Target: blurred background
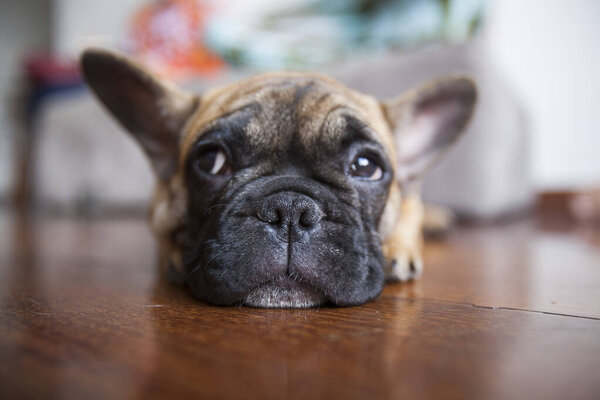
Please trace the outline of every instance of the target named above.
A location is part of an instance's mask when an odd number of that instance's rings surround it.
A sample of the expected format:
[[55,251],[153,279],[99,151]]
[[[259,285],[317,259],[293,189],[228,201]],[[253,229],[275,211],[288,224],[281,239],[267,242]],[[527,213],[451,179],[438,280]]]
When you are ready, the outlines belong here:
[[0,0],[0,202],[30,205],[34,210],[81,215],[94,215],[114,212],[143,213],[152,189],[152,177],[148,163],[136,145],[102,109],[82,83],[77,66],[77,55],[89,45],[116,49],[148,65],[154,72],[196,92],[267,69],[317,70],[328,74],[356,89],[384,98],[392,97],[428,79],[454,72],[468,72],[479,82],[480,104],[467,134],[442,163],[433,170],[424,184],[425,200],[453,208],[460,216],[488,220],[524,215],[541,199],[561,199],[568,213],[583,221],[593,220],[600,211],[600,73],[600,2],[593,0],[489,0],[253,0]]

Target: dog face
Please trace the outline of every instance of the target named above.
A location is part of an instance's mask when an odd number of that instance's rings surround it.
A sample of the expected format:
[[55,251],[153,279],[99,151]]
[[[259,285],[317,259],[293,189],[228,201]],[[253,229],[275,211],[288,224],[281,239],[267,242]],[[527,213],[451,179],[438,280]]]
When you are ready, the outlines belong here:
[[322,304],[357,305],[375,298],[382,289],[387,272],[394,261],[394,245],[387,243],[402,226],[400,188],[413,182],[460,133],[471,113],[475,97],[473,84],[465,78],[450,78],[429,85],[385,104],[325,77],[311,74],[285,73],[264,74],[196,97],[163,83],[138,66],[115,54],[92,49],[83,55],[82,65],[87,81],[103,103],[139,141],[152,162],[159,181],[152,212],[152,223],[175,270],[197,298],[208,303],[224,305],[242,304],[270,307],[306,307]]
[[201,300],[223,304],[234,304],[240,301],[253,305],[310,305],[332,302],[336,304],[359,304],[375,297],[383,286],[385,261],[382,254],[378,227],[393,176],[389,153],[385,151],[385,144],[370,126],[384,122],[368,118],[366,110],[375,111],[376,104],[361,98],[353,98],[332,82],[313,76],[285,74],[264,76],[227,89],[212,96],[206,108],[216,108],[220,112],[213,114],[202,106],[191,124],[184,146],[185,186],[188,190],[188,223],[183,258],[191,289]]

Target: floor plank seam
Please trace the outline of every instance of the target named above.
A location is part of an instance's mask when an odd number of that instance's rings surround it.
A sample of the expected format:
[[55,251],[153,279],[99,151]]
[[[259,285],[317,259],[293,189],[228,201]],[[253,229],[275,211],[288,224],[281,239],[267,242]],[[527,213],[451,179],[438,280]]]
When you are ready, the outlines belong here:
[[502,306],[492,306],[478,305],[473,303],[463,302],[459,302],[444,300],[428,298],[418,298],[402,297],[399,299],[412,301],[416,300],[429,301],[449,304],[460,305],[465,305],[477,308],[495,310],[500,310],[517,311],[533,313],[576,318],[598,321],[600,321],[600,317],[596,317],[580,315],[560,313],[547,311],[535,310],[519,308]]
[[501,307],[492,306],[488,306],[478,305],[471,303],[464,303],[473,307],[478,308],[482,308],[496,310],[501,310],[518,311],[534,313],[551,315],[576,318],[600,321],[600,318],[596,317],[585,316],[579,315],[560,313],[545,311],[525,309],[519,308],[509,307],[499,306]]

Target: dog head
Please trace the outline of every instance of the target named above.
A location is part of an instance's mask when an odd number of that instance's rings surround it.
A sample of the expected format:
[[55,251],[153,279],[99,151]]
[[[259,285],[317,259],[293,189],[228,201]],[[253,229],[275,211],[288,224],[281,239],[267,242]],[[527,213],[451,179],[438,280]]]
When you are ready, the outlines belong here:
[[398,216],[401,203],[401,188],[416,180],[458,136],[470,117],[475,101],[475,89],[471,80],[457,76],[433,82],[384,103],[320,75],[303,73],[269,73],[194,96],[161,81],[123,56],[100,50],[87,50],[82,57],[82,68],[87,82],[105,106],[139,142],[148,156],[159,181],[151,213],[152,225],[170,259],[172,267],[200,301],[221,305],[242,304],[272,307],[305,307],[322,304],[355,305],[371,300],[381,292],[391,257],[381,249],[403,222]]

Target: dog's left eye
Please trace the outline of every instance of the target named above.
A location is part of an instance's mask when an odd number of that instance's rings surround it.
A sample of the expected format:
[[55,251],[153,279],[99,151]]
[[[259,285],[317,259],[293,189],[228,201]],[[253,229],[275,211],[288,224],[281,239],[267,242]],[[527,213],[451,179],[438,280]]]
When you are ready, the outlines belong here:
[[355,159],[350,168],[350,172],[351,176],[357,178],[371,181],[375,181],[380,180],[383,176],[383,170],[376,162],[369,158],[365,156],[360,156]]
[[212,175],[226,175],[231,173],[232,169],[227,159],[227,157],[224,151],[220,149],[210,149],[201,153],[198,157],[196,161],[196,166],[203,171]]

